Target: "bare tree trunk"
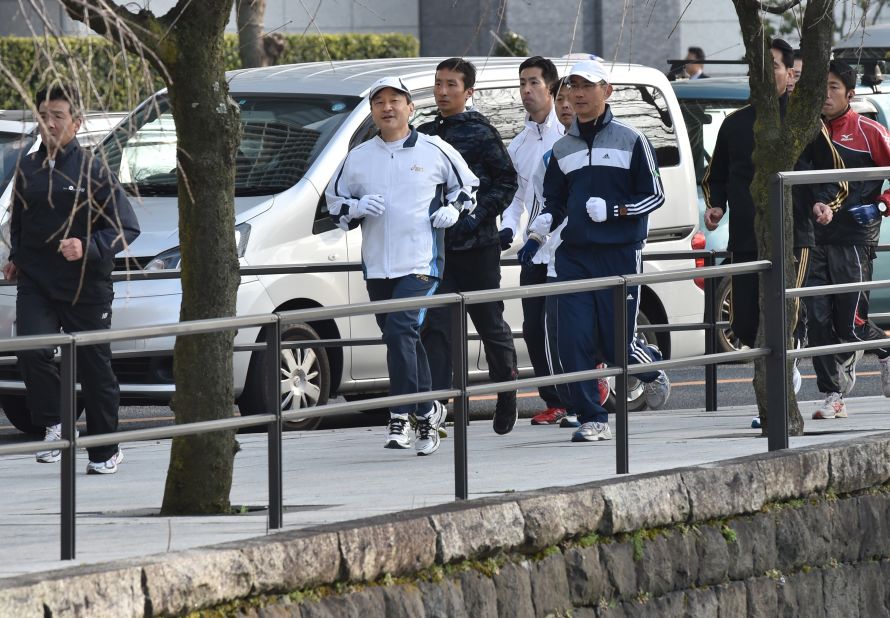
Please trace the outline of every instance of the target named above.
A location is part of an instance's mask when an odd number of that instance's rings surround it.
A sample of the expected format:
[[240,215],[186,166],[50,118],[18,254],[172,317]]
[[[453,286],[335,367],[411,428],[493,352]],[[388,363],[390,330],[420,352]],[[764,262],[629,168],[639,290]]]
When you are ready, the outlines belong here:
[[[143,51],[166,78],[178,140],[179,227],[182,261],[182,289],[181,320],[234,316],[239,275],[234,233],[234,159],[240,131],[238,107],[229,96],[222,55],[223,34],[234,0],[181,0],[161,19],[145,9],[135,14],[105,0],[63,0],[70,15],[116,43],[123,41],[127,49]],[[162,514],[205,514],[228,512],[235,444],[233,431],[209,434],[174,438],[162,507]],[[174,376],[177,390],[172,404],[177,424],[231,417],[233,413],[233,332],[178,337],[174,351]]]
[[236,18],[239,37],[239,54],[242,68],[249,68],[266,66],[270,63],[265,51],[263,38],[264,18],[266,0],[235,0],[236,8]]
[[[180,58],[171,69],[170,99],[177,129],[179,180],[179,224],[182,259],[182,321],[234,315],[239,276],[234,233],[234,159],[240,133],[238,105],[229,97],[222,52],[223,34],[232,0],[205,0],[184,11],[178,23],[187,36],[177,37]],[[225,418],[233,415],[234,390],[232,362],[234,331],[177,338],[174,354],[174,376],[177,388],[172,405],[178,423]],[[174,438],[162,510],[164,514],[210,513],[228,510],[235,445],[233,432]]]
[[[832,37],[834,0],[811,0],[806,5],[802,27],[803,72],[788,105],[784,121],[780,118],[771,54],[761,15],[761,4],[756,0],[733,0],[741,27],[749,69],[751,100],[757,111],[753,160],[756,172],[750,188],[756,210],[755,227],[759,256],[776,261],[783,260],[786,283],[794,280],[792,205],[790,195],[786,195],[784,213],[770,212],[768,197],[768,181],[775,173],[792,170],[799,155],[818,130],[821,105],[824,100],[828,61]],[[763,434],[767,432],[767,419],[764,360],[755,361],[755,390]],[[787,390],[788,394],[788,425],[790,435],[802,435],[804,425],[791,384],[791,366],[789,362]],[[785,256],[773,256],[771,247],[770,220],[776,215],[784,216]],[[759,347],[763,344],[763,325],[771,318],[764,303],[764,286],[761,284]],[[795,316],[793,299],[786,302],[789,348]]]

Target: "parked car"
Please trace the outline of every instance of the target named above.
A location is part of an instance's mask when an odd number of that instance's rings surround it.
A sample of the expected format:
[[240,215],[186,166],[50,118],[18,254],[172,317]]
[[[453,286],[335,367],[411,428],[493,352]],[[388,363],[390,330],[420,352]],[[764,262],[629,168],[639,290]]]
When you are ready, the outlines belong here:
[[[236,162],[235,205],[239,257],[242,265],[258,265],[359,262],[361,253],[361,228],[346,232],[334,227],[327,213],[323,191],[349,149],[375,135],[367,97],[371,83],[383,75],[398,75],[412,91],[416,108],[413,125],[436,113],[432,89],[437,59],[417,58],[306,64],[237,71],[228,74],[231,95],[241,108],[242,137]],[[118,260],[150,269],[174,269],[180,266],[175,167],[176,137],[166,91],[162,91],[138,107],[101,145],[101,152],[132,196],[143,233]],[[634,65],[613,66],[611,107],[615,116],[644,132],[656,148],[667,203],[650,217],[649,251],[689,250],[698,229],[693,168],[683,117],[670,85],[658,70]],[[235,391],[242,414],[258,413],[278,403],[288,410],[323,404],[333,395],[358,396],[385,391],[388,384],[383,346],[357,346],[283,351],[282,402],[266,401],[259,356],[237,351],[234,360]],[[238,315],[367,302],[361,272],[243,276],[236,299]],[[115,344],[113,350],[145,351],[112,360],[125,401],[164,402],[173,394],[172,337]],[[472,106],[486,115],[508,143],[524,127],[524,113],[518,91],[518,68],[523,58],[480,58]],[[178,321],[181,293],[179,280],[116,282],[112,327],[123,328]],[[639,322],[682,324],[700,322],[704,296],[692,281],[643,286]],[[376,337],[380,334],[373,315],[317,321],[292,327],[282,334],[284,341]],[[14,366],[0,366],[0,400],[8,417],[19,426],[27,416],[20,377]],[[703,334],[695,331],[650,334],[667,358],[703,353]],[[15,289],[0,287],[0,334],[15,335]],[[530,367],[521,337],[522,314],[519,300],[506,303],[506,318],[516,334],[521,367]],[[470,380],[486,379],[485,359],[478,340],[469,341]],[[651,272],[691,268],[693,260],[646,260],[644,270]],[[236,335],[236,345],[262,340],[260,329],[243,329]],[[519,265],[503,268],[503,287],[518,285]],[[632,406],[644,406],[639,387],[630,391]],[[521,244],[519,238],[504,256],[513,257]],[[566,72],[571,61],[555,60],[561,71]]]
[[[705,235],[704,247],[709,250],[725,251],[728,243],[728,222],[732,214],[731,210],[722,218],[716,230],[708,231],[704,225],[705,202],[701,185],[701,180],[709,162],[721,124],[727,116],[748,103],[750,91],[747,77],[726,77],[701,80],[684,80],[671,83],[680,104],[689,137],[696,175],[699,217],[699,227]],[[878,121],[886,126],[890,115],[890,79],[885,86],[876,88],[859,84],[850,106],[858,113]],[[728,321],[730,305],[730,286],[727,278],[720,281],[715,299],[717,316],[722,321]],[[890,290],[876,290],[871,293],[871,312],[890,312]],[[718,339],[719,352],[737,350],[741,345],[729,327],[721,329]],[[875,264],[875,279],[890,278],[890,255],[881,252]],[[890,244],[890,222],[885,220],[881,232],[881,244]],[[890,317],[878,322],[885,326],[890,326]]]

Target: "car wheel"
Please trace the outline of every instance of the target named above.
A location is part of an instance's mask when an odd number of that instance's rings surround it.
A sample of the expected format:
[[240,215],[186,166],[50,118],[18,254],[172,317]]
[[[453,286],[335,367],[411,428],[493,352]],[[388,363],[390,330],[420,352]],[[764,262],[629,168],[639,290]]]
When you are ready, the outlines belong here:
[[0,405],[2,405],[3,411],[10,422],[15,428],[24,433],[36,436],[43,437],[45,433],[45,427],[34,425],[31,420],[30,413],[24,396],[12,395],[4,395],[0,397]]
[[[280,381],[280,397],[279,404],[283,413],[323,405],[328,401],[331,377],[330,368],[326,348],[320,347],[288,348],[282,347],[279,363]],[[266,375],[265,368],[266,354],[255,354],[251,360],[244,392],[239,399],[239,408],[242,414],[256,414],[271,409],[272,403],[266,401],[264,380]],[[318,341],[319,337],[316,331],[306,324],[296,324],[289,327],[282,335],[282,343],[298,341]],[[312,417],[301,420],[287,423],[287,427],[302,430],[310,430],[318,428],[324,419],[320,417]]]
[[[643,384],[636,376],[630,375],[627,378],[627,408],[628,412],[634,412],[644,410],[646,407]],[[610,394],[604,406],[610,414],[615,412],[615,401],[614,378],[608,378],[610,390]],[[642,335],[651,345],[657,345],[656,336],[654,332],[648,332]],[[641,311],[638,316],[637,325],[649,325],[650,321],[646,317]]]
[[[722,279],[717,289],[715,301],[716,309],[715,313],[718,321],[729,322],[731,309],[731,279],[727,277]],[[730,326],[725,327],[717,330],[717,352],[730,352],[742,350],[743,345],[735,334]]]

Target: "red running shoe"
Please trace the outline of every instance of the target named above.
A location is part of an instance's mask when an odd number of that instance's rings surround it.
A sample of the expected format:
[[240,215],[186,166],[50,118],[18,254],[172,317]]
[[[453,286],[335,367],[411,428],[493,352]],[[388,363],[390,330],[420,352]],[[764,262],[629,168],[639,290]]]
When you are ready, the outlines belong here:
[[547,409],[531,418],[531,425],[545,425],[558,424],[566,415],[566,410],[562,408],[547,408]]

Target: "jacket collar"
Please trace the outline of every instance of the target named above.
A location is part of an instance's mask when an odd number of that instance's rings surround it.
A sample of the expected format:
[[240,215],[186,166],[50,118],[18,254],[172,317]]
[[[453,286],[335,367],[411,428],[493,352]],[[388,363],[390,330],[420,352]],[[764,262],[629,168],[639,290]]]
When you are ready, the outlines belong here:
[[830,120],[824,119],[826,126],[830,127],[835,124],[839,124],[842,123],[849,118],[855,113],[849,105],[848,105],[845,110],[842,114]]
[[[402,148],[410,148],[415,146],[417,142],[418,138],[418,133],[413,126],[409,125],[409,134],[403,143]],[[382,139],[378,132],[374,139],[378,141],[381,145],[385,145],[385,143]]]
[[[57,163],[64,160],[74,152],[80,149],[80,145],[75,137],[67,144],[58,151],[55,159]],[[41,143],[37,151],[43,160],[47,160],[49,152],[45,143]]]
[[[597,129],[599,131],[613,119],[613,118],[608,102],[602,115],[596,119]],[[576,116],[566,133],[575,137],[581,138],[581,136],[578,118]]]
[[553,105],[548,115],[542,123],[538,123],[531,119],[530,115],[526,114],[525,121],[525,126],[532,130],[539,130],[542,134],[545,128],[549,129],[559,122],[555,110],[555,105]]

